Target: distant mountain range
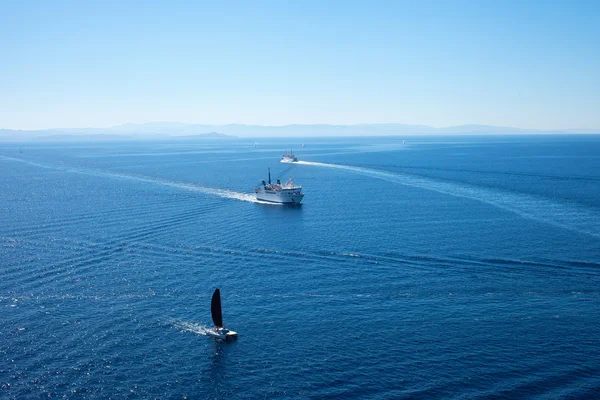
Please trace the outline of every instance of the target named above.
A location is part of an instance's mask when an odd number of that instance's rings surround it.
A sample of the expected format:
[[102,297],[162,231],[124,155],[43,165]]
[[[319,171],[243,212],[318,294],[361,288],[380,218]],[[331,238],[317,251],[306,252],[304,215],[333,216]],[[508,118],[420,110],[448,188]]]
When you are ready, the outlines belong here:
[[576,129],[550,131],[481,125],[465,125],[441,128],[436,128],[423,125],[411,125],[391,123],[385,124],[331,125],[326,124],[306,125],[297,124],[278,126],[247,125],[241,124],[215,125],[191,124],[172,122],[152,122],[141,124],[129,123],[108,128],[75,128],[36,130],[12,130],[0,129],[0,140],[6,141],[35,140],[131,140],[168,138],[191,139],[205,139],[220,140],[238,137],[298,137],[331,136],[395,136],[434,135],[501,135],[524,134],[566,134],[570,133],[587,134],[600,134],[600,130]]

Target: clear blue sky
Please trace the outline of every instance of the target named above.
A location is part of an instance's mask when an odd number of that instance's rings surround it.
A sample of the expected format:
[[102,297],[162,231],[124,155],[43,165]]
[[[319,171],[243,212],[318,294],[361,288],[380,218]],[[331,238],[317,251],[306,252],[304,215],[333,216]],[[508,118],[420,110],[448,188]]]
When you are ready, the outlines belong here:
[[385,122],[446,126],[472,123],[547,129],[600,128],[600,1],[392,1],[388,2],[316,1],[229,2],[125,1],[0,1],[0,128],[25,129],[68,127],[104,127],[129,122],[168,121],[215,124],[238,123],[272,125],[312,123],[347,124]]

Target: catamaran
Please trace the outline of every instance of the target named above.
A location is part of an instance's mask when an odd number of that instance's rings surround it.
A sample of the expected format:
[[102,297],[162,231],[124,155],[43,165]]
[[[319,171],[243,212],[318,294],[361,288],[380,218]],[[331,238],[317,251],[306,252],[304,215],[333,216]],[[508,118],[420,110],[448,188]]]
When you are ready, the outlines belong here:
[[224,328],[223,324],[220,291],[218,287],[213,294],[211,302],[211,311],[213,323],[215,324],[215,328],[207,330],[206,335],[220,340],[227,341],[234,339],[237,339],[237,333]]

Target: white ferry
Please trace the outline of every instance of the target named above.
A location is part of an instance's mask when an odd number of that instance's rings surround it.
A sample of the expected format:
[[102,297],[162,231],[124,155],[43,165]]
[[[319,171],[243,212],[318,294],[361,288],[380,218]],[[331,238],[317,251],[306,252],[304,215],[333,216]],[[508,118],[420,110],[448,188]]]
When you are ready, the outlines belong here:
[[286,184],[282,184],[279,179],[275,184],[271,184],[270,168],[269,170],[268,184],[263,180],[261,185],[255,189],[255,193],[257,200],[281,204],[300,205],[304,195],[302,192],[302,186],[295,186],[291,177]]
[[289,163],[296,162],[298,161],[297,157],[293,154],[292,150],[290,150],[290,153],[285,153],[282,155],[281,162],[284,163]]

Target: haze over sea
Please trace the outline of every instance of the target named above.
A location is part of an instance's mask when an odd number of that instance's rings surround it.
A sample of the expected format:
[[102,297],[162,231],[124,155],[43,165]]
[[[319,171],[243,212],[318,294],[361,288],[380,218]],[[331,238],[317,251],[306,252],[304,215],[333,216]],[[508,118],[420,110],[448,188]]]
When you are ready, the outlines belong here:
[[[202,140],[4,144],[0,149],[0,397],[8,399],[39,398],[419,398],[587,398],[600,396],[600,137],[596,135],[262,139],[254,149],[254,140]],[[253,188],[265,177],[270,166],[274,180],[292,177],[306,192],[303,207],[268,206],[254,201]],[[225,326],[240,332],[237,342],[218,343],[203,334],[211,326],[210,298],[215,287],[221,288]],[[295,164],[279,164],[282,151],[291,147],[301,161]]]

